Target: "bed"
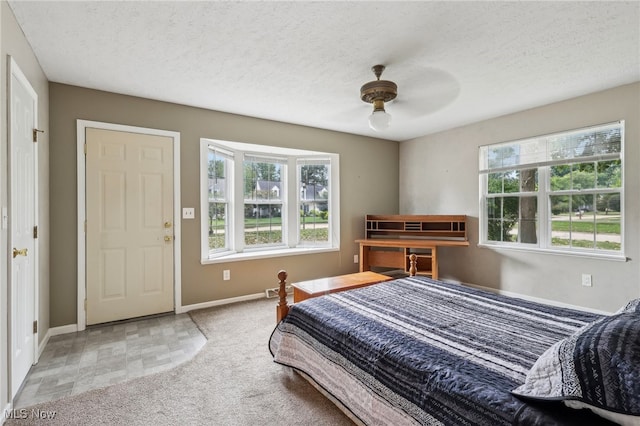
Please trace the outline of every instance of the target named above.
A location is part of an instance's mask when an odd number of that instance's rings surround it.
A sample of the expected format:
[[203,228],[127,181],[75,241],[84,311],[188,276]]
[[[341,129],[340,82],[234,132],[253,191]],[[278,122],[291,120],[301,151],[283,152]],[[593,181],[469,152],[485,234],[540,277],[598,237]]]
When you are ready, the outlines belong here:
[[[328,395],[357,423],[372,425],[586,425],[609,424],[609,419],[622,424],[640,424],[640,303],[633,301],[614,315],[609,316],[541,304],[417,276],[410,276],[367,287],[318,297],[288,307],[271,335],[269,347],[275,362],[295,369]],[[281,287],[285,281],[281,272]]]

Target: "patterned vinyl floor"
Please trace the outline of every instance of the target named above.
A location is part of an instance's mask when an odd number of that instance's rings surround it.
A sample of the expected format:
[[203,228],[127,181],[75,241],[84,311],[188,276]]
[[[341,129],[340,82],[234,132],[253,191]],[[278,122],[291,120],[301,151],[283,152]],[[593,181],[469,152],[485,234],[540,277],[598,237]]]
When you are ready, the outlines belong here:
[[56,399],[169,369],[193,357],[204,345],[206,340],[188,314],[169,314],[142,319],[89,327],[84,331],[51,337],[40,357],[39,362],[31,368],[21,389],[14,400],[14,408],[22,408],[33,404]]

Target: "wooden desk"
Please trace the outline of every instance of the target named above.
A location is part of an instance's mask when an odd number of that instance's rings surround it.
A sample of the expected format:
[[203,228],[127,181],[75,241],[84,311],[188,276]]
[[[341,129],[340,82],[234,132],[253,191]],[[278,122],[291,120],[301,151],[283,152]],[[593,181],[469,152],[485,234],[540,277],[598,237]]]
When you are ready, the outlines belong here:
[[[371,267],[384,267],[401,269],[408,273],[410,265],[409,257],[412,253],[417,255],[416,274],[421,275],[429,276],[434,279],[438,279],[438,263],[437,248],[444,246],[460,246],[464,247],[469,245],[468,241],[452,240],[434,240],[402,239],[363,239],[355,241],[360,245],[360,272],[370,271]],[[392,250],[384,249],[386,248],[392,248]]]
[[401,269],[408,273],[410,267],[409,256],[414,253],[417,257],[416,273],[438,279],[438,247],[449,246],[468,246],[466,219],[466,215],[365,215],[365,239],[355,240],[360,246],[360,272],[367,271],[374,267],[381,267]]
[[377,283],[391,280],[391,277],[370,271],[332,277],[328,277],[295,283],[292,283],[294,303],[296,303],[311,298],[327,294],[353,289],[370,285]]

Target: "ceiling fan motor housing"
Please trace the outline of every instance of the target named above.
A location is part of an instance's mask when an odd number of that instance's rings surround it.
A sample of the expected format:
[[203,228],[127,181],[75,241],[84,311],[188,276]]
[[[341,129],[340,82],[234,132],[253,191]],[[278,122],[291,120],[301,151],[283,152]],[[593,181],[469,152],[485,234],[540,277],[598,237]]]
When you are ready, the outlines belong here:
[[386,80],[380,80],[380,77],[385,68],[385,65],[376,65],[371,68],[377,79],[369,82],[363,85],[360,90],[361,94],[361,99],[366,102],[374,104],[374,112],[379,111],[384,111],[384,103],[395,99],[397,95],[397,86],[394,82]]
[[379,100],[386,102],[390,101],[396,98],[397,94],[397,86],[394,82],[386,80],[374,80],[363,85],[360,90],[362,100],[369,103],[374,103],[374,101]]

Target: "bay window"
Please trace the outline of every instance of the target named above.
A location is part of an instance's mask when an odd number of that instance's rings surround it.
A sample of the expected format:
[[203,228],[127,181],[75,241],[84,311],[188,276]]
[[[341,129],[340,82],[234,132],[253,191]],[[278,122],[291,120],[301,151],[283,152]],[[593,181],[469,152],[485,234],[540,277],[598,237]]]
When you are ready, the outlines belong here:
[[298,254],[339,249],[339,158],[337,154],[226,141],[201,139],[201,170],[202,262],[207,263],[269,256]]

